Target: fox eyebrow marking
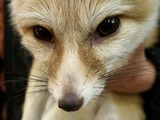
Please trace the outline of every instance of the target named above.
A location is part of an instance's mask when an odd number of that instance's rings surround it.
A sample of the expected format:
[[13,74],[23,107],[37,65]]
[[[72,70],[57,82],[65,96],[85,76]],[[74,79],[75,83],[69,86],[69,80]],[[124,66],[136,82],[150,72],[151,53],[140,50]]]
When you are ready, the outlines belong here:
[[115,4],[115,0],[113,3],[113,1],[105,2],[100,5],[97,4],[94,9],[96,10],[93,10],[98,12],[94,13],[96,12],[92,13],[94,14],[94,18],[92,23],[94,23],[99,19],[97,18],[102,18],[100,17],[105,15],[105,17],[108,16],[116,15],[125,13],[124,12],[124,11],[128,11],[132,9],[134,6],[133,4],[128,4],[122,0],[119,0],[121,1],[117,1]]
[[49,25],[53,24],[52,23],[51,21],[44,16],[43,16],[40,14],[36,14],[33,12],[29,12],[25,13],[20,13],[17,17],[19,22],[20,21],[18,24],[21,26],[19,27],[32,26],[32,24],[38,24],[38,22],[42,24]]

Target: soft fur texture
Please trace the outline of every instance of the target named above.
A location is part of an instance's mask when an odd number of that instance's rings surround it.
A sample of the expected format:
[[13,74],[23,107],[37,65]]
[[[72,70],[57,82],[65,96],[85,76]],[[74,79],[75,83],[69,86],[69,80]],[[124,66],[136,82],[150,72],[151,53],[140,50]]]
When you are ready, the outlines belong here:
[[[107,85],[109,74],[116,69],[127,64],[127,60],[139,44],[150,39],[156,31],[157,20],[159,11],[159,0],[12,0],[11,5],[11,9],[14,26],[15,25],[22,37],[22,43],[26,48],[30,50],[34,57],[34,62],[31,71],[24,106],[22,120],[144,120],[145,118],[142,107],[142,101],[138,95],[122,95],[112,92]],[[95,37],[95,32],[98,25],[108,16],[114,16],[117,15],[120,17],[120,29],[113,35],[108,37],[98,38]],[[58,108],[58,102],[65,94],[71,92],[84,99],[83,107],[79,111],[73,112],[66,112]],[[53,35],[53,42],[41,42],[34,37],[32,27],[36,25],[41,25],[48,29]],[[49,91],[49,95],[45,94],[43,90]],[[35,93],[30,96],[31,91]],[[102,78],[101,76],[105,74]]]

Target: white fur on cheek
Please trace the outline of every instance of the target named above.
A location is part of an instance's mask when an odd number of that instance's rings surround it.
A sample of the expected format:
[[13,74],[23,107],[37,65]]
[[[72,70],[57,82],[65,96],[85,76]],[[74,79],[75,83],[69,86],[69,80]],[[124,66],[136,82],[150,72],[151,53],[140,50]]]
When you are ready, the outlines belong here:
[[46,42],[42,43],[42,41],[38,40],[35,38],[34,37],[32,34],[33,33],[25,33],[27,34],[23,34],[23,38],[22,43],[28,50],[30,50],[36,60],[40,62],[44,62],[50,59],[52,54],[54,50],[54,43],[50,43],[48,41],[48,43]]

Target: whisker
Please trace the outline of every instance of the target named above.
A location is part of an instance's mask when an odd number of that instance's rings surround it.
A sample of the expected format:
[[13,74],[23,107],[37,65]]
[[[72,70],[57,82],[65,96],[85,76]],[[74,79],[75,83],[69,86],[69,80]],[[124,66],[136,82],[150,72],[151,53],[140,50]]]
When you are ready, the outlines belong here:
[[31,94],[36,93],[49,93],[48,89],[41,89],[43,90],[38,90],[30,92],[25,93],[27,94]]
[[0,83],[0,87],[1,86],[5,84],[12,83],[17,83],[18,82],[20,83],[23,82],[21,83],[26,82],[36,82],[47,83],[47,81],[45,80],[35,79],[31,79],[30,77],[30,80],[26,79],[21,79],[19,78],[23,78],[22,77],[18,78],[19,79],[21,80],[17,80],[17,78],[10,80],[6,80],[6,81]]
[[[46,78],[39,76],[31,74],[29,75],[32,77],[36,77],[42,79],[49,79],[47,78]],[[29,76],[29,78],[30,78],[30,77]]]
[[8,103],[17,98],[22,97],[26,94],[19,94],[17,95],[13,96],[15,97],[9,98],[10,99],[5,102]]
[[[126,70],[131,72],[131,70],[134,70],[137,72],[138,69],[140,71],[141,70],[145,71],[150,72],[152,73],[153,71],[149,69],[145,68],[147,69],[142,68],[144,69],[139,68],[135,68],[134,66],[134,68],[130,68],[126,69],[124,68],[130,67],[134,65],[138,64],[142,62],[146,62],[144,61],[139,61],[141,62],[137,62],[130,64],[126,65],[116,69],[109,72],[104,73],[100,76],[104,76],[104,77],[108,75],[109,76],[116,75],[114,74],[118,73],[122,71],[123,73],[124,74],[128,74],[129,72],[126,73]],[[146,66],[142,66],[140,67],[144,67]],[[124,71],[125,72],[123,72],[123,71]],[[132,72],[133,72],[134,71],[132,71]],[[122,73],[121,73],[121,74],[122,74]]]
[[5,74],[13,75],[11,74],[15,75],[13,74],[24,75],[25,77],[29,76],[32,77],[36,77],[42,79],[48,79],[40,76],[39,76],[31,74],[30,75],[26,73],[13,72],[5,72]]
[[[142,61],[134,62],[123,66],[111,71],[111,72],[116,71],[120,69],[125,69],[123,68],[129,67],[133,65],[134,65],[145,62],[147,61],[145,60]],[[110,65],[112,65],[119,62],[123,62],[121,61],[118,61],[114,62],[107,64],[103,66],[98,70],[95,72],[95,74],[102,70],[106,67]],[[122,59],[127,60],[125,58],[121,57]],[[109,73],[109,72],[108,71],[108,73]]]
[[[109,83],[114,83],[119,81],[119,82],[126,82],[126,81],[130,81],[133,80],[134,77],[138,77],[138,76],[145,76],[150,74],[141,74],[141,75],[127,76],[127,77],[122,77],[117,79],[111,79],[111,80],[108,80]],[[128,78],[132,78],[130,80]],[[120,80],[122,80],[120,81]],[[142,80],[141,81],[142,81]]]
[[50,73],[46,71],[41,69],[31,68],[38,71],[42,71],[41,72],[46,74],[47,76],[51,77],[53,75],[49,74]]
[[[137,68],[129,69],[128,72],[125,71],[123,72],[123,70],[122,71],[123,73],[120,73],[120,75],[117,76],[115,75],[116,73],[121,72],[121,71],[116,71],[116,72],[114,72],[114,74],[113,73],[112,74],[105,73],[101,75],[101,77],[99,79],[108,77],[109,79],[114,78],[115,76],[119,78],[124,78],[127,77],[127,78],[133,76],[132,74],[136,73],[137,75],[140,75],[138,72],[138,71],[141,71],[142,72],[142,71],[150,72],[146,74],[145,72],[145,75],[149,75],[149,74],[152,74],[153,72],[152,70],[149,70],[149,69],[137,69]],[[144,73],[142,74],[141,75],[144,75]],[[128,76],[128,77],[127,77]]]
[[27,88],[31,88],[34,87],[32,88],[44,87],[45,87],[46,89],[47,85],[38,85],[34,86],[28,86],[21,89],[16,93],[19,93],[27,89]]
[[101,68],[96,71],[95,70],[95,74],[96,74],[102,70],[106,67],[113,64],[120,62],[122,61],[115,61],[117,62],[110,63],[103,66]]
[[25,93],[24,95],[24,93],[16,95],[8,100],[7,103],[8,103],[17,98],[23,96],[27,94],[39,93],[43,94],[41,93],[45,93],[49,94],[49,93],[48,89],[41,89],[43,90],[39,90]]

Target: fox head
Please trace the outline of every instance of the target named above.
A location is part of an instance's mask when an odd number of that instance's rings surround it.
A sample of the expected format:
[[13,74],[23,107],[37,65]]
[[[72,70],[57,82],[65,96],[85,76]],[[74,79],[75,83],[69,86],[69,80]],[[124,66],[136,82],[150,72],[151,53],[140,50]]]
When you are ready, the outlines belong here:
[[159,0],[107,0],[26,0],[12,0],[11,5],[12,19],[15,26],[22,37],[22,44],[34,55],[34,60],[40,62],[45,70],[48,74],[47,80],[48,84],[48,89],[59,107],[67,111],[73,111],[78,110],[82,107],[86,106],[88,103],[101,94],[104,89],[106,89],[109,73],[117,68],[125,65],[131,54],[137,47],[141,43],[150,37],[155,28],[157,23],[159,4]]

